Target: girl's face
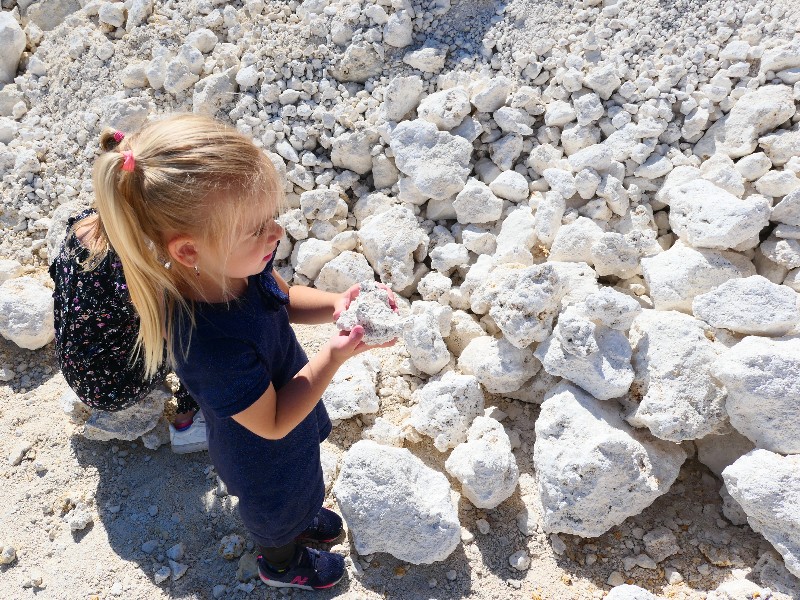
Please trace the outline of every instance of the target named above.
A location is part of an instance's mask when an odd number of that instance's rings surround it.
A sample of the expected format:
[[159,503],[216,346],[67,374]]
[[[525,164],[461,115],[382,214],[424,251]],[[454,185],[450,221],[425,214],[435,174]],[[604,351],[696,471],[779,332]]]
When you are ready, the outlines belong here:
[[224,265],[224,276],[229,280],[239,280],[261,272],[272,257],[279,241],[283,234],[283,229],[274,221],[274,212],[270,211],[250,221],[234,240],[233,248]]

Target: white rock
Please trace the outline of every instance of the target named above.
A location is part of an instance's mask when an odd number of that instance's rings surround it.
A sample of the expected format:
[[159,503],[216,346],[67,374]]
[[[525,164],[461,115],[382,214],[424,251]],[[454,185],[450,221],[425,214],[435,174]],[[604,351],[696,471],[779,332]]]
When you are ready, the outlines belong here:
[[772,130],[792,117],[796,111],[792,90],[788,85],[766,85],[742,95],[728,114],[714,123],[699,142],[695,145],[694,152],[697,156],[705,157],[721,152],[733,158],[737,158],[750,154],[756,149],[758,138],[765,133]]
[[614,92],[622,83],[613,64],[608,63],[602,66],[592,69],[584,78],[584,85],[590,89],[594,90],[603,100],[608,100]]
[[525,348],[534,342],[543,340],[551,333],[553,320],[559,309],[561,299],[566,290],[554,267],[545,264],[522,268],[517,264],[499,266],[495,269],[478,289],[472,294],[471,305],[473,312],[480,314],[488,313],[503,333],[508,342],[518,348]]
[[217,35],[209,29],[205,28],[199,28],[189,33],[185,39],[185,43],[191,45],[205,54],[209,53],[214,49],[218,42]]
[[576,112],[570,103],[560,100],[555,100],[547,105],[545,116],[545,124],[549,127],[561,127],[576,119]]
[[671,188],[666,194],[665,202],[670,205],[670,223],[675,233],[683,240],[696,247],[723,249],[737,248],[745,244],[749,244],[769,222],[770,204],[764,197],[755,195],[741,200],[710,182],[705,180],[696,180]]
[[444,466],[450,474],[461,482],[463,495],[476,507],[489,509],[494,508],[512,495],[516,488],[519,475],[519,471],[512,450],[509,438],[501,424],[491,418],[478,416],[473,422],[469,429],[467,442],[456,446]]
[[720,355],[712,367],[712,373],[725,385],[727,392],[726,410],[734,428],[747,437],[759,448],[782,453],[800,453],[800,408],[796,402],[797,392],[800,388],[800,370],[800,338],[770,339],[752,336],[746,338]]
[[577,121],[579,126],[586,126],[600,119],[605,113],[600,97],[595,93],[585,93],[572,101],[577,114]]
[[135,27],[144,24],[153,11],[153,0],[132,0],[127,7],[127,17],[125,25],[126,31],[130,31]]
[[1,285],[10,279],[17,277],[22,271],[22,266],[18,261],[11,259],[0,259],[0,285]]
[[308,220],[318,219],[319,220],[329,220],[336,214],[340,198],[339,191],[331,189],[321,188],[303,192],[300,196],[300,206],[304,218]]
[[329,491],[335,480],[339,469],[339,457],[337,453],[332,450],[326,445],[322,445],[320,448],[320,459],[323,475],[323,479],[326,491],[327,493]]
[[331,161],[334,166],[353,171],[361,175],[368,173],[372,168],[372,149],[378,140],[378,134],[370,129],[363,129],[340,135],[333,140],[331,155]]
[[758,152],[743,157],[735,163],[735,167],[746,181],[754,181],[763,175],[771,168],[772,164],[769,158],[762,152]]
[[657,600],[657,596],[642,588],[634,585],[624,584],[613,587],[605,597],[605,600]]
[[438,320],[432,312],[426,311],[425,313],[413,315],[405,321],[403,331],[403,338],[412,362],[416,368],[429,375],[434,375],[443,369],[450,362],[450,355],[439,327]]
[[568,308],[559,316],[559,321],[550,337],[538,346],[534,354],[542,363],[543,367],[549,374],[562,377],[576,384],[598,399],[605,400],[623,396],[628,390],[634,378],[634,373],[631,364],[631,347],[624,334],[604,326],[595,324],[578,313],[577,309]]
[[361,555],[386,552],[403,561],[415,564],[428,564],[446,559],[460,542],[460,526],[457,509],[451,498],[451,488],[445,476],[427,467],[407,450],[380,445],[363,439],[351,446],[344,458],[339,477],[334,487],[334,492],[347,525],[353,536],[356,550]]
[[79,531],[84,529],[93,522],[93,517],[88,507],[82,502],[78,502],[76,506],[63,517],[63,519],[70,527],[70,531]]
[[721,435],[710,435],[694,441],[697,451],[698,461],[705,465],[716,475],[721,478],[723,469],[735,462],[740,457],[754,449],[753,443],[747,438],[732,428],[730,431]]
[[0,565],[8,565],[14,562],[17,559],[16,550],[13,546],[9,545],[4,545],[0,544]]
[[172,396],[164,390],[158,388],[151,391],[143,400],[128,408],[114,412],[110,412],[99,410],[93,410],[91,416],[85,424],[83,433],[86,438],[99,441],[107,441],[115,439],[131,441],[153,430],[157,425],[163,413],[165,404]]
[[469,253],[467,249],[464,245],[455,243],[449,243],[437,247],[430,251],[429,255],[431,259],[431,267],[435,270],[443,273],[448,274],[456,267],[465,267],[469,265]]
[[602,287],[600,290],[587,296],[581,310],[591,319],[598,321],[610,328],[620,331],[627,331],[631,326],[634,320],[642,311],[641,305],[632,297],[609,287]]
[[493,117],[495,122],[504,133],[516,133],[525,136],[530,135],[534,132],[531,126],[533,123],[533,119],[525,110],[518,108],[502,107],[493,113]]
[[44,286],[36,279],[27,276],[10,279],[0,285],[0,335],[22,348],[33,350],[43,347],[54,339],[55,331],[54,327],[52,290]]
[[590,263],[592,263],[598,275],[603,276],[613,275],[622,279],[627,279],[640,273],[641,268],[640,264],[641,254],[630,236],[614,232],[605,232],[600,235],[591,246]]
[[0,14],[0,45],[3,49],[2,58],[0,58],[0,84],[11,83],[15,79],[19,61],[26,46],[26,36],[22,28],[11,12],[4,10]]
[[548,246],[552,243],[559,227],[566,208],[565,200],[559,193],[551,191],[545,194],[539,201],[535,213],[535,221],[534,230],[536,237],[544,244]]
[[775,221],[789,225],[800,226],[800,190],[795,190],[787,195],[772,208],[770,220]]
[[454,371],[447,371],[443,375],[429,379],[427,383],[414,392],[412,398],[416,403],[412,409],[409,423],[419,432],[432,438],[435,446],[441,453],[467,440],[468,429],[475,418],[484,413],[484,396],[478,381],[474,376],[458,374]]
[[485,332],[474,316],[462,310],[456,310],[452,312],[450,332],[445,338],[445,342],[448,348],[455,356],[459,356],[470,342],[477,337],[485,336]]
[[374,271],[362,254],[350,251],[344,251],[323,266],[315,282],[315,287],[321,290],[338,293],[344,292],[352,286],[363,281],[367,281],[374,278]]
[[532,350],[525,348],[517,348],[503,338],[498,339],[487,336],[479,336],[470,341],[459,357],[458,366],[462,372],[474,375],[489,392],[502,394],[516,391],[531,377],[539,370],[539,364],[535,361]]
[[561,226],[558,230],[551,246],[547,261],[580,262],[593,263],[592,246],[601,239],[604,233],[603,229],[592,220],[585,217],[578,217],[575,221]]
[[540,415],[536,422],[536,439],[533,458],[538,478],[538,489],[543,509],[543,525],[546,532],[562,532],[588,537],[597,537],[630,516],[638,514],[658,497],[667,491],[677,476],[686,455],[680,446],[654,438],[646,432],[633,429],[622,421],[617,404],[596,400],[578,388],[567,384],[559,384],[550,392],[542,405]]
[[800,507],[797,502],[800,497],[800,456],[783,456],[759,449],[747,454],[722,472],[727,490],[745,512],[750,526],[765,537],[783,557],[787,569],[796,577],[800,577]]
[[384,101],[382,106],[388,121],[399,121],[406,115],[417,107],[423,88],[422,79],[418,76],[413,76],[401,77],[399,76],[392,79],[386,89],[384,96]]
[[577,173],[584,169],[591,168],[597,171],[601,171],[609,168],[613,161],[613,152],[606,144],[593,144],[569,155],[568,160],[569,164],[573,171]]
[[428,73],[437,73],[443,69],[446,58],[446,50],[441,48],[425,47],[415,51],[407,52],[403,57],[403,62],[418,70]]
[[329,415],[332,420],[344,420],[360,414],[376,413],[379,409],[379,400],[376,390],[377,375],[380,370],[380,362],[374,356],[366,355],[360,355],[347,360],[338,370],[323,394],[322,399]]
[[[530,207],[526,206],[519,206],[509,212],[500,225],[500,230],[495,239],[495,248],[499,249],[501,253],[505,253],[509,249],[516,248],[520,248],[528,250],[532,248],[537,240],[534,230],[536,222]],[[461,232],[463,238],[468,228]],[[494,252],[493,248],[490,252]]]
[[725,390],[711,375],[711,364],[725,347],[713,340],[713,331],[704,323],[688,315],[672,311],[645,310],[634,321],[629,334],[633,355],[635,378],[630,395],[632,400],[639,400],[638,406],[625,418],[635,427],[648,427],[655,437],[674,442],[695,439],[724,431],[726,425]]
[[760,249],[764,256],[771,261],[789,270],[800,267],[800,241],[793,239],[782,239],[777,237],[773,234],[761,244]]
[[530,566],[531,560],[526,550],[521,550],[512,554],[508,559],[509,563],[515,570],[520,571],[526,571]]
[[400,10],[393,13],[388,19],[383,32],[383,42],[394,47],[404,47],[412,44],[413,40],[412,34],[413,30],[411,17],[406,10]]
[[761,194],[774,197],[781,197],[800,189],[800,179],[793,172],[784,170],[782,171],[770,170],[757,180],[754,184],[755,189]]
[[381,280],[394,290],[399,291],[414,283],[414,257],[417,252],[426,253],[428,245],[428,236],[418,223],[417,219],[408,207],[394,206],[385,211],[365,219],[358,233],[363,253]]
[[347,48],[338,65],[328,71],[337,81],[363,83],[369,79],[380,75],[383,69],[383,60],[372,45],[365,41],[352,42]]
[[360,325],[364,330],[363,343],[370,345],[383,344],[396,338],[401,334],[403,325],[402,320],[390,306],[388,292],[373,281],[369,280],[360,284],[359,293],[346,310],[342,312],[336,322],[337,327],[342,331],[351,331],[356,325]]
[[170,568],[167,566],[162,566],[154,571],[154,580],[157,586],[170,578],[171,572]]
[[389,446],[399,447],[403,446],[405,437],[401,428],[390,421],[382,417],[377,417],[372,426],[366,429],[362,433],[362,438],[371,440],[377,443]]
[[664,526],[660,526],[644,534],[642,540],[644,543],[647,554],[658,564],[670,556],[680,552],[680,547],[674,534],[671,530]]
[[575,178],[571,172],[556,168],[549,168],[544,171],[543,176],[551,190],[558,193],[562,198],[567,199],[571,198],[576,192]]
[[729,280],[710,292],[696,296],[692,304],[694,315],[716,328],[724,328],[741,334],[774,336],[788,333],[800,320],[800,311],[797,292],[783,285],[777,285],[758,275],[749,277]]
[[433,123],[441,130],[449,130],[455,128],[472,110],[467,92],[461,88],[456,87],[433,93],[422,100],[417,108],[417,113],[419,117]]
[[422,119],[400,123],[392,132],[390,146],[394,154],[397,168],[412,179],[419,191],[429,198],[446,199],[461,191],[471,170],[470,159],[473,145],[465,139],[439,130],[434,124]]
[[521,174],[515,171],[504,171],[489,184],[490,190],[498,197],[509,200],[513,202],[520,202],[528,199],[530,193],[527,179]]
[[796,126],[791,130],[778,130],[759,139],[759,146],[765,149],[769,162],[775,166],[784,166],[794,157],[800,155],[800,130]]
[[708,292],[730,279],[755,275],[755,269],[752,263],[743,256],[732,252],[718,251],[703,249],[694,249],[679,242],[667,251],[652,257],[643,258],[641,262],[643,274],[649,289],[649,294],[657,310],[677,310],[690,312],[693,300],[697,295]]
[[313,280],[319,275],[320,271],[324,265],[338,254],[330,242],[313,238],[308,238],[295,244],[291,257],[292,264],[297,272]]
[[125,5],[121,2],[108,2],[101,4],[98,15],[100,22],[110,25],[115,28],[122,27],[125,22]]
[[463,224],[478,223],[489,223],[497,220],[502,216],[503,201],[494,194],[486,184],[474,178],[469,178],[463,188],[459,191],[453,204],[458,222]]
[[505,103],[512,88],[512,84],[511,80],[504,76],[500,75],[487,80],[483,80],[474,86],[471,101],[476,110],[480,112],[491,113],[502,107]]

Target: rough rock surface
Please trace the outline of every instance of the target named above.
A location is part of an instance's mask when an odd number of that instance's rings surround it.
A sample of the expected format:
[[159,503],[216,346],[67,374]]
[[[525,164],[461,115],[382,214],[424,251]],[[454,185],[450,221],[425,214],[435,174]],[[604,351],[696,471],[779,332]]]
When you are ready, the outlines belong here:
[[474,375],[490,393],[509,393],[518,390],[524,382],[534,375],[539,370],[539,365],[530,349],[516,347],[503,338],[498,339],[487,336],[481,336],[471,340],[458,358],[458,367],[462,372]]
[[157,389],[149,393],[141,402],[121,411],[113,412],[94,410],[84,426],[84,436],[90,439],[101,441],[118,440],[132,441],[154,429],[157,425],[164,411],[164,404],[172,397],[165,390]]
[[411,564],[428,564],[446,559],[460,542],[461,532],[458,514],[451,498],[451,489],[445,475],[431,469],[407,450],[380,445],[368,440],[362,440],[351,446],[343,459],[339,475],[333,489],[342,514],[353,536],[356,549],[361,556],[383,551]]
[[368,355],[360,355],[349,359],[337,372],[321,397],[331,420],[338,420],[347,419],[360,414],[377,413],[379,408],[379,400],[376,390],[376,381],[380,366],[379,362],[373,357]]
[[402,320],[390,305],[388,292],[373,281],[367,281],[360,284],[359,293],[346,310],[341,313],[336,323],[337,327],[342,331],[350,331],[357,325],[361,325],[364,330],[363,343],[370,345],[382,344],[397,338],[401,334],[403,325]]
[[633,515],[637,514],[669,489],[686,457],[684,451],[677,445],[654,438],[646,432],[633,429],[624,423],[615,404],[599,402],[575,386],[561,383],[552,390],[544,401],[536,427],[536,440],[534,448],[534,462],[539,479],[538,488],[543,508],[543,524],[546,531],[568,533],[585,537],[596,537]]
[[34,350],[44,346],[54,339],[55,332],[54,327],[52,290],[44,286],[37,280],[30,277],[18,277],[5,281],[0,287],[0,335],[23,348]]

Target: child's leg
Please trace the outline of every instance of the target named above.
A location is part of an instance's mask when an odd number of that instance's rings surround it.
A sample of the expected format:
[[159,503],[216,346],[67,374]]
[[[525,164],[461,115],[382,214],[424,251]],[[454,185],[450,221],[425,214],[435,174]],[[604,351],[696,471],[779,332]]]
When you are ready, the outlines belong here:
[[258,553],[267,564],[275,571],[281,572],[288,568],[291,562],[294,557],[298,547],[296,542],[293,541],[281,547],[272,547],[258,546]]
[[188,427],[192,424],[195,413],[199,410],[197,403],[184,386],[182,382],[179,382],[179,386],[175,394],[178,403],[177,410],[173,423],[176,430],[180,431]]

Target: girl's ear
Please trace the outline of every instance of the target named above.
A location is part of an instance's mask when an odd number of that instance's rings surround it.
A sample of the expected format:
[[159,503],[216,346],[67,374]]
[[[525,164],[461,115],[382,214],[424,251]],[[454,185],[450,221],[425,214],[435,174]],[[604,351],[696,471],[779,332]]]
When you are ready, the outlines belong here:
[[194,241],[191,237],[183,235],[177,235],[167,242],[167,249],[171,259],[189,268],[194,268],[198,263],[199,257],[197,247]]

